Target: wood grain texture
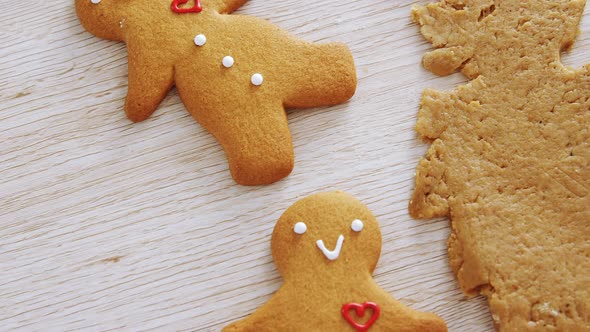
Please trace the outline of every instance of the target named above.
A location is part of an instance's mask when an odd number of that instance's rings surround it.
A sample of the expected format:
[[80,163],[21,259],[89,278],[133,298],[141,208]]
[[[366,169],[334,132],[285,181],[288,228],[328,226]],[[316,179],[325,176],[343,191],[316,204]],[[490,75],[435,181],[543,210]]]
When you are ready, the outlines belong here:
[[[416,309],[436,312],[448,322],[451,331],[493,331],[486,303],[482,298],[468,299],[461,294],[448,265],[446,251],[448,220],[414,221],[406,210],[413,183],[414,168],[428,146],[418,139],[413,129],[421,92],[427,87],[448,90],[465,81],[462,76],[436,77],[420,67],[421,56],[429,48],[409,18],[411,4],[424,1],[377,0],[371,1],[253,0],[237,13],[260,16],[310,41],[344,41],[350,46],[357,61],[359,84],[357,95],[348,104],[330,108],[288,112],[297,158],[293,175],[271,186],[250,188],[237,186],[230,177],[221,147],[187,113],[173,90],[153,117],[139,125],[130,123],[123,114],[127,67],[125,45],[97,39],[84,31],[74,13],[73,0],[31,1],[21,6],[5,0],[0,1],[0,330],[19,331],[195,331],[218,331],[227,324],[249,314],[268,300],[282,282],[270,258],[270,233],[281,212],[299,198],[320,191],[340,189],[355,195],[371,208],[381,223],[384,241],[381,259],[374,277],[380,285],[404,303]],[[590,21],[587,7],[578,42],[563,61],[575,67],[590,62]]]

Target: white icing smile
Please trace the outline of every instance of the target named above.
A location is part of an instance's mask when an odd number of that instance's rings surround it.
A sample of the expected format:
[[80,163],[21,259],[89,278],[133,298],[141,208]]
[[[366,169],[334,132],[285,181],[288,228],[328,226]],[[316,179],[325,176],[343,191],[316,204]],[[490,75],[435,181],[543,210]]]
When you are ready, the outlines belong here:
[[344,239],[344,235],[340,235],[337,242],[336,247],[335,249],[331,251],[326,248],[324,243],[323,240],[319,240],[316,242],[318,247],[322,252],[325,256],[327,258],[332,261],[337,259],[338,258],[341,251]]

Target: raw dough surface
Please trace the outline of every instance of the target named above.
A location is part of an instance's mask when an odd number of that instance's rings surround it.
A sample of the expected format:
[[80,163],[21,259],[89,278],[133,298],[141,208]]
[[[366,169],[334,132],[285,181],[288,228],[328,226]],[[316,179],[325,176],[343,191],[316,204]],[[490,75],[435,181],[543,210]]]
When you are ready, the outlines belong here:
[[414,8],[412,16],[421,27],[422,35],[438,49],[425,55],[423,64],[429,70],[442,76],[460,70],[473,81],[450,92],[424,91],[417,126],[420,135],[433,144],[417,168],[416,187],[410,205],[411,214],[418,218],[449,216],[452,221],[452,234],[449,240],[450,262],[463,290],[469,294],[482,293],[488,297],[492,316],[499,331],[590,331],[590,65],[580,69],[565,68],[560,61],[560,52],[573,45],[586,1],[450,0]]

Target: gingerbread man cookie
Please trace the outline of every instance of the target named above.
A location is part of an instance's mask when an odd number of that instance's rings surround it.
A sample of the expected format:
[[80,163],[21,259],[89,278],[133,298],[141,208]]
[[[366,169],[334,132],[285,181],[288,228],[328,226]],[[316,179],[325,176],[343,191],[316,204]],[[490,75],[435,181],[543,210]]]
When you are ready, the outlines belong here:
[[183,102],[192,116],[222,144],[227,156],[231,173],[236,182],[245,185],[269,184],[287,176],[293,168],[294,156],[285,108],[305,108],[340,104],[351,98],[356,88],[356,73],[351,53],[345,45],[334,43],[321,45],[304,42],[263,20],[248,16],[228,15],[244,4],[246,0],[156,0],[75,0],[78,16],[86,30],[101,38],[126,42],[128,50],[128,93],[125,105],[126,116],[133,121],[144,121],[154,112],[169,90],[175,85]]
[[273,258],[285,282],[270,301],[250,316],[225,328],[223,332],[238,331],[442,331],[447,331],[444,321],[434,314],[417,312],[398,302],[376,284],[371,277],[380,255],[381,247],[381,235],[378,222],[367,207],[353,197],[341,192],[318,194],[302,199],[289,208],[280,218],[273,232],[271,245]]
[[469,294],[483,293],[487,297],[496,327],[503,331],[590,331],[590,66],[579,69],[565,67],[560,61],[560,52],[573,45],[586,1],[554,0],[448,0],[414,8],[412,16],[420,24],[422,34],[438,48],[424,56],[424,67],[438,74],[448,74],[458,69],[473,81],[450,92],[428,90],[424,93],[418,118],[417,131],[433,145],[417,168],[416,186],[410,205],[411,215],[421,218],[449,216],[452,222],[452,233],[448,243],[450,262],[462,289]]

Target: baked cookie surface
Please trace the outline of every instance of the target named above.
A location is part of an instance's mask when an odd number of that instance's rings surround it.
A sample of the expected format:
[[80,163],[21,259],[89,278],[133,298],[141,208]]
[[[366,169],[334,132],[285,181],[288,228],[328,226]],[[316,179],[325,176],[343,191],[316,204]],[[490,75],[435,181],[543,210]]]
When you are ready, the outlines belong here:
[[293,36],[264,20],[248,16],[229,14],[244,4],[247,0],[202,0],[197,2],[181,0],[75,0],[78,18],[87,30],[98,37],[125,42],[128,50],[128,93],[125,105],[126,116],[133,121],[143,121],[153,113],[171,88],[176,86],[181,99],[193,117],[219,141],[225,150],[231,173],[236,182],[245,185],[259,185],[272,183],[286,177],[292,170],[294,163],[293,149],[285,108],[306,108],[340,104],[350,99],[355,92],[357,80],[353,58],[347,47],[340,43],[320,44],[308,43]]
[[468,294],[482,293],[487,296],[496,327],[503,331],[590,331],[590,66],[578,69],[564,67],[560,62],[560,52],[573,44],[586,1],[455,0],[414,7],[412,14],[422,33],[437,49],[425,55],[423,63],[426,68],[439,75],[449,74],[459,69],[472,81],[452,92],[424,91],[416,128],[421,137],[433,143],[417,168],[416,186],[410,205],[410,213],[417,218],[449,216],[452,221],[452,233],[448,242],[450,262],[462,288]]
[[342,192],[331,192],[313,195],[298,201],[281,216],[273,232],[271,246],[273,258],[284,280],[284,284],[268,302],[249,317],[226,327],[223,331],[414,331],[447,331],[444,321],[434,314],[415,311],[398,302],[374,282],[371,276],[381,253],[381,234],[378,222],[366,206],[351,196]]

